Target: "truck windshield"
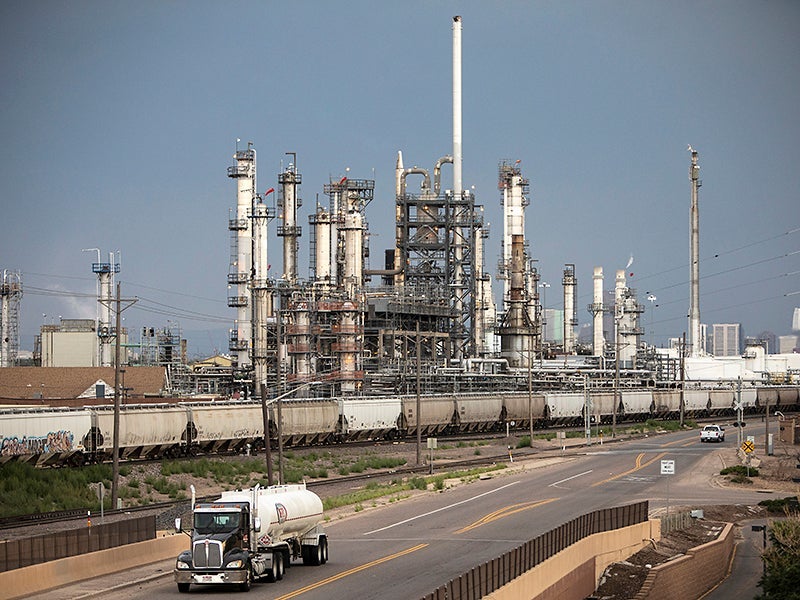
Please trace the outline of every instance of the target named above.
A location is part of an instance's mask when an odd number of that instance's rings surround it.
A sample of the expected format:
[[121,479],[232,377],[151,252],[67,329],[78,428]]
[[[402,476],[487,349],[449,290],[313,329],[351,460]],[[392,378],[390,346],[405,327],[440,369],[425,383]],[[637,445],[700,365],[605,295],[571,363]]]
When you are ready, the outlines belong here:
[[222,513],[218,512],[212,513],[196,513],[194,517],[194,528],[196,532],[201,533],[232,532],[238,529],[240,521],[240,517],[239,513]]

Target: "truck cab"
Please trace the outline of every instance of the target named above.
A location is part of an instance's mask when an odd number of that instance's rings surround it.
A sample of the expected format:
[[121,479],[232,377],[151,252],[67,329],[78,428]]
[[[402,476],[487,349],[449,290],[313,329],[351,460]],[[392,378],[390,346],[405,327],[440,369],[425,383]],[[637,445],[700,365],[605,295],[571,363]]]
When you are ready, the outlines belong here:
[[[179,591],[188,591],[190,583],[204,584],[223,583],[239,584],[240,589],[247,591],[252,581],[250,559],[251,535],[250,508],[248,503],[201,503],[196,505],[193,516],[193,527],[191,533],[191,549],[182,553],[178,558],[177,572],[184,576],[177,578]],[[180,528],[180,523],[175,524]]]

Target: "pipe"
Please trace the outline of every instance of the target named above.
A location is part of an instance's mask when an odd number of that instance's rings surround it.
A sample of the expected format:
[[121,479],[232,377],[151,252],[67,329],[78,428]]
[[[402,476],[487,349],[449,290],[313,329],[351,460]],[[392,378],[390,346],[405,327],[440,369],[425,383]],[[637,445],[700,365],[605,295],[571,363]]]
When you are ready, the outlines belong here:
[[449,154],[438,159],[435,164],[434,171],[434,193],[437,197],[440,193],[441,187],[441,168],[443,164],[453,164],[453,157]]
[[430,190],[431,186],[431,179],[428,170],[416,167],[404,169],[400,176],[400,195],[405,197],[406,191],[406,177],[411,174],[419,174],[424,176],[424,180],[422,186],[422,190],[425,191]]

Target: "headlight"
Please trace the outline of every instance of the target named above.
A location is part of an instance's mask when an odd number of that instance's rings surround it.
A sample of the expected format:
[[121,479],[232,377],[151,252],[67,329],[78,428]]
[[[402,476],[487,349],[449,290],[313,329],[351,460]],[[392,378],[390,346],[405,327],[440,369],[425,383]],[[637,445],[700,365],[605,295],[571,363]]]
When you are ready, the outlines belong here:
[[225,567],[226,568],[235,569],[242,568],[244,564],[244,561],[240,559],[241,560],[236,560],[228,562]]
[[188,563],[178,560],[176,563],[176,568],[179,569],[189,569],[192,567]]

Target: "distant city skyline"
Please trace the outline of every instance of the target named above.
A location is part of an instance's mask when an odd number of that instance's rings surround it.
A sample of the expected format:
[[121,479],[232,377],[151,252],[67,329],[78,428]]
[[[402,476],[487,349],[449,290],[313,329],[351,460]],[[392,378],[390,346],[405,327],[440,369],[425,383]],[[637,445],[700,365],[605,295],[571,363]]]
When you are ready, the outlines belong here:
[[[547,308],[561,308],[563,264],[576,264],[578,321],[589,324],[593,267],[604,267],[606,290],[614,288],[614,273],[633,260],[626,273],[645,310],[641,321],[659,347],[688,330],[690,143],[700,154],[700,322],[741,323],[745,335],[771,331],[779,336],[791,333],[800,299],[800,118],[800,4],[792,2],[545,2],[335,3],[308,0],[281,4],[245,0],[234,7],[209,1],[32,3],[10,0],[0,5],[0,70],[5,84],[0,92],[2,234],[0,238],[0,268],[23,272],[19,347],[30,351],[41,324],[96,315],[94,253],[120,252],[122,295],[140,299],[124,316],[133,333],[144,327],[181,327],[191,357],[226,351],[235,313],[226,304],[230,249],[228,211],[235,206],[235,185],[226,176],[238,138],[258,149],[258,191],[276,186],[277,175],[295,151],[302,183],[300,274],[308,274],[308,216],[324,197],[323,185],[344,175],[375,180],[375,199],[368,208],[372,268],[379,268],[394,239],[394,164],[400,149],[406,165],[432,169],[437,158],[451,152],[451,16],[461,14],[463,23],[463,117],[464,185],[473,190],[489,224],[485,268],[494,278],[502,240],[502,215],[496,173],[500,160],[518,160],[531,188],[525,235],[542,282],[548,282]],[[282,261],[275,220],[270,227],[271,276],[279,278]],[[451,187],[452,171],[444,169],[443,188]],[[501,282],[492,281],[499,310]]]

